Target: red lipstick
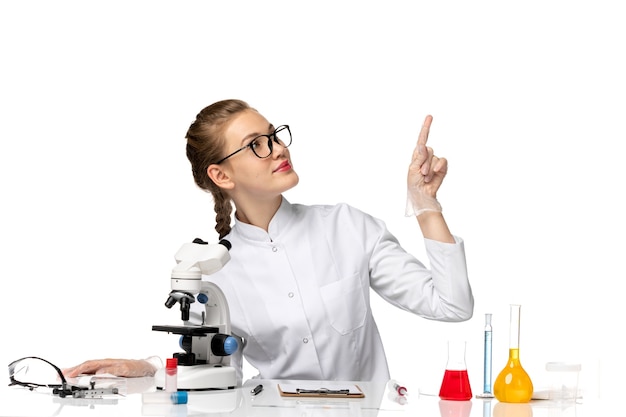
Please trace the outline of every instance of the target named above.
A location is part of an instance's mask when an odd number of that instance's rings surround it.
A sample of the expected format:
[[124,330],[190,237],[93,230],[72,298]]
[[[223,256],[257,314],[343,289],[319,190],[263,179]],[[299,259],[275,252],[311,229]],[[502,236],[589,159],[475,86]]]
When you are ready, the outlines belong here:
[[289,163],[290,162],[286,160],[280,164],[273,172],[283,172],[288,171],[292,169],[291,164]]

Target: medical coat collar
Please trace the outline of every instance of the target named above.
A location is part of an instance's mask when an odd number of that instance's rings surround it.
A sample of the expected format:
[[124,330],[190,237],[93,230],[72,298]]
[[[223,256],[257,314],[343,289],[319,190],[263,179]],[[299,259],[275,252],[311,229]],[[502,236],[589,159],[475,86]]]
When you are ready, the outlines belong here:
[[271,220],[268,227],[268,232],[259,227],[239,221],[235,215],[235,223],[233,230],[246,239],[261,242],[273,242],[287,226],[294,216],[295,209],[283,195],[281,205]]

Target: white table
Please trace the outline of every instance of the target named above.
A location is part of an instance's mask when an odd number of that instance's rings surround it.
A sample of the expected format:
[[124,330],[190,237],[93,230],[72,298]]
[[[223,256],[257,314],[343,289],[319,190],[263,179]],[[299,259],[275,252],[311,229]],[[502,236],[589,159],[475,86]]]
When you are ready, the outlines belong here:
[[[184,405],[143,404],[141,393],[155,390],[153,378],[132,378],[127,380],[125,396],[116,396],[99,399],[60,398],[49,393],[32,392],[22,387],[0,386],[0,416],[22,417],[57,416],[79,416],[83,417],[98,416],[167,416],[176,417],[199,416],[269,416],[273,417],[288,416],[306,417],[311,416],[400,417],[401,415],[439,417],[569,417],[596,416],[611,412],[615,414],[621,410],[620,406],[596,400],[562,404],[545,400],[535,400],[525,404],[512,404],[500,403],[496,399],[486,400],[474,398],[465,402],[441,401],[437,396],[426,396],[410,390],[405,402],[391,394],[384,384],[375,384],[370,382],[346,381],[360,387],[365,394],[365,398],[340,399],[334,398],[281,398],[277,388],[277,383],[296,384],[300,381],[248,380],[242,387],[225,391],[190,392],[188,403]],[[263,384],[264,390],[254,397],[250,392],[257,384]]]

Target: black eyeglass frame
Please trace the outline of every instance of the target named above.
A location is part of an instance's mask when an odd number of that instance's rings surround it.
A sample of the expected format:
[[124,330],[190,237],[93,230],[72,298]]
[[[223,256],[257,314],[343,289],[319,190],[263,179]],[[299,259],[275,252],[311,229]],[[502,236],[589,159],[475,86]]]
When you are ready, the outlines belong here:
[[[275,142],[286,148],[290,146],[292,141],[291,133],[289,125],[279,125],[273,132],[269,134],[257,136],[253,139],[246,145],[235,151],[223,158],[212,164],[219,164],[238,153],[246,149],[246,148],[250,148],[253,152],[258,158],[263,159],[268,158],[272,154],[273,150],[273,142]],[[254,149],[253,145],[258,139],[264,137],[268,138],[268,146],[270,151],[268,155],[264,156],[259,156]],[[289,144],[284,144],[280,142],[277,137],[277,134],[285,129],[288,131],[290,138]]]
[[[47,360],[40,357],[32,356],[28,356],[16,360],[10,363],[8,366],[10,382],[9,386],[16,385],[26,387],[32,391],[36,388],[43,387],[53,389],[53,394],[63,397],[70,395],[75,391],[83,390],[85,388],[74,386],[69,384],[63,374],[60,368]],[[61,384],[40,384],[29,382],[19,381],[14,378],[14,371],[17,364],[25,359],[34,359],[43,361],[53,367],[56,371],[61,381]]]

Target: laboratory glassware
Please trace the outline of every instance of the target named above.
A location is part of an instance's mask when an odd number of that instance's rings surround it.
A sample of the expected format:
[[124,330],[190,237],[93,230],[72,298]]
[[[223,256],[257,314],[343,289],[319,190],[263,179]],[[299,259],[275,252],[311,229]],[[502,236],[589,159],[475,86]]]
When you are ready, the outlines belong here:
[[165,377],[165,383],[164,390],[167,392],[174,392],[178,391],[177,381],[178,361],[179,360],[175,357],[171,358],[167,358],[166,362]]
[[581,363],[553,362],[548,362],[545,366],[546,371],[548,371],[549,389],[549,393],[548,397],[550,400],[561,401],[576,401],[579,397],[578,387],[579,379],[579,373],[581,369]]
[[464,401],[472,398],[472,393],[465,360],[465,355],[466,341],[448,341],[448,359],[442,383],[440,388],[439,397],[443,400],[447,400]]
[[519,344],[520,334],[520,319],[521,305],[511,304],[510,309],[509,348],[509,358],[507,363],[496,379],[494,385],[494,395],[500,402],[513,403],[526,403],[530,401],[533,393],[533,384],[531,378],[521,365]]
[[483,375],[483,392],[477,395],[477,398],[493,398],[492,387],[492,323],[491,325],[492,314],[486,312],[485,316],[484,339],[484,352]]
[[187,404],[188,400],[188,395],[187,391],[183,391],[169,392],[160,390],[155,392],[146,392],[142,393],[142,402],[145,404]]

